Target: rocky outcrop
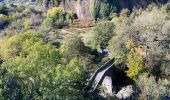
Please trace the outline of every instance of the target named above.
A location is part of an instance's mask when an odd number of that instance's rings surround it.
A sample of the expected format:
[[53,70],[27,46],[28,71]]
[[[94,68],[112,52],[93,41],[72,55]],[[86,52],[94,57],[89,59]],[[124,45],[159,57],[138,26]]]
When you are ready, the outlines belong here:
[[[92,19],[92,15],[91,12],[93,8],[93,1],[95,0],[65,0],[65,2],[62,2],[58,5],[66,11],[71,11],[75,13],[77,15],[78,19]],[[135,10],[136,9],[148,7],[146,6],[152,3],[154,3],[158,5],[165,4],[169,2],[170,0],[110,0],[110,2],[112,2],[113,6],[114,4],[116,8],[116,12],[119,13],[123,8],[127,8],[131,11]],[[102,5],[102,1],[100,0],[98,0],[100,6]]]
[[[44,0],[43,4],[44,3],[47,3],[44,6],[45,9],[46,7],[46,10],[53,6],[55,6],[57,5],[64,9],[64,11],[71,11],[76,14],[78,19],[92,19],[92,10],[94,5],[94,1],[96,1],[98,2],[99,10],[101,10],[103,3],[104,5],[103,0],[65,0],[65,2],[62,1],[64,0],[60,0],[57,2],[54,0]],[[128,8],[131,12],[132,11],[136,9],[143,8],[148,7],[146,6],[152,3],[154,3],[158,5],[166,4],[166,3],[170,2],[170,0],[108,0],[108,3],[115,6],[117,14],[118,13],[124,8]],[[39,3],[35,1],[39,1],[37,0],[15,0],[12,2],[17,2],[17,3],[21,2],[21,4],[26,4],[31,2],[35,2],[36,5]],[[23,2],[26,1],[28,2]],[[100,15],[99,16],[100,18]]]
[[117,98],[122,100],[123,99],[129,99],[130,100],[130,99],[132,96],[134,92],[132,85],[128,85],[128,86],[122,88],[116,95]]
[[65,10],[63,11],[71,11],[76,14],[78,19],[91,19],[92,18],[91,13],[92,1],[94,0],[67,0],[64,2],[60,3],[60,5],[59,6]]

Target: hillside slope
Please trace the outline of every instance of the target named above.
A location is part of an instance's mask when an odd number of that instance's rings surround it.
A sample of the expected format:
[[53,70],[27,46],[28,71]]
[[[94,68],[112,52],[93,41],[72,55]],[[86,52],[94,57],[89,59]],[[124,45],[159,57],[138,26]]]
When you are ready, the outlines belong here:
[[[64,11],[70,11],[74,12],[77,18],[80,19],[91,19],[97,16],[97,18],[102,18],[106,16],[108,16],[112,13],[115,12],[119,13],[123,8],[127,8],[131,11],[135,10],[136,9],[148,7],[146,6],[152,3],[156,3],[154,4],[160,5],[168,3],[170,0],[61,0],[57,1],[53,0],[14,0],[10,2],[12,2],[16,3],[27,4],[28,7],[28,3],[31,5],[35,6],[35,8],[38,3],[42,3],[42,9],[48,9],[52,7],[53,6],[57,6],[57,5],[64,9]],[[10,1],[8,0],[4,0],[9,3]],[[26,1],[27,1],[29,2],[25,2]]]

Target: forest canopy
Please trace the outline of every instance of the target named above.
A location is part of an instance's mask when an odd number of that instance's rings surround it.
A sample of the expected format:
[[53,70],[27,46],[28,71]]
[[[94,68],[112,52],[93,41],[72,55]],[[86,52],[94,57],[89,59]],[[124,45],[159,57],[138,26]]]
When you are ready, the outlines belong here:
[[[163,98],[170,98],[170,53],[170,4],[161,5],[153,4],[132,10],[133,9],[128,6],[133,7],[132,3],[128,3],[127,9],[122,9],[119,5],[121,1],[105,0],[100,2],[97,0],[93,0],[90,10],[80,8],[86,6],[86,2],[78,1],[74,1],[77,10],[75,11],[72,9],[66,10],[67,8],[63,9],[62,4],[72,7],[70,2],[63,0],[39,0],[36,2],[28,3],[28,0],[22,1],[18,1],[14,3],[7,3],[12,0],[6,0],[5,3],[0,3],[0,85],[0,99],[15,99],[19,100],[26,99],[73,100],[97,100],[102,97],[107,100],[113,99],[114,100],[130,99],[135,100],[137,99],[142,100],[167,100]],[[109,78],[111,79],[110,83],[112,87],[108,89],[107,87],[104,82]],[[89,10],[90,17],[86,18],[86,14]],[[27,5],[19,5],[23,2],[27,2]],[[113,93],[108,93],[109,89]],[[95,79],[94,83],[90,82]]]

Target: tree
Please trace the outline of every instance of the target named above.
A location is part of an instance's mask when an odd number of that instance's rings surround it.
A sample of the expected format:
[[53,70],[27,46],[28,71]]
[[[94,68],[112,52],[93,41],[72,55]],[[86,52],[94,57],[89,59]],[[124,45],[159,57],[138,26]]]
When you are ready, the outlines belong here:
[[144,65],[142,57],[137,53],[142,51],[139,50],[141,50],[140,47],[134,47],[136,48],[132,48],[130,52],[128,53],[126,62],[128,63],[126,63],[128,68],[127,75],[132,78],[136,78],[139,74],[143,73],[146,69],[145,65]]
[[108,16],[112,14],[115,13],[116,9],[115,4],[114,5],[115,1],[109,0],[103,0],[100,8],[100,16],[101,18],[105,18],[110,17]]
[[100,12],[98,0],[94,0],[93,2],[92,15],[93,19],[96,20],[97,20],[97,19],[99,16],[99,12]]
[[94,28],[93,30],[95,35],[94,34],[94,39],[93,39],[95,44],[97,45],[95,46],[99,45],[101,47],[106,47],[108,45],[108,41],[110,40],[113,35],[114,37],[114,32],[115,26],[112,22],[106,21],[102,22],[97,23],[97,24]]
[[139,99],[150,99],[148,100],[152,99],[157,100],[162,99],[167,96],[169,95],[170,91],[169,87],[168,85],[170,84],[168,80],[164,79],[160,80],[157,82],[155,81],[155,77],[153,76],[149,76],[148,73],[144,73],[140,75],[138,79],[135,80],[135,81],[141,92],[139,95]]
[[61,46],[60,50],[63,55],[67,58],[69,59],[72,58],[79,56],[86,51],[86,48],[84,44],[79,37],[73,36],[75,37],[69,37],[69,38],[64,40],[63,44]]
[[68,11],[66,15],[66,20],[68,24],[72,24],[73,22],[73,13],[70,11]]
[[57,27],[62,27],[64,23],[64,11],[59,7],[54,7],[50,9],[49,9],[47,13],[47,17],[53,19],[54,25],[57,25]]
[[[62,58],[58,49],[54,48],[51,44],[45,42],[40,34],[36,32],[31,31],[29,32],[23,33],[16,35],[13,36],[0,41],[0,56],[3,61],[0,70],[1,75],[0,78],[2,89],[2,98],[5,99],[77,99],[81,98],[80,92],[84,84],[85,78],[81,77],[83,73],[83,69],[81,69],[77,57],[71,59],[68,63],[64,63],[61,58]],[[79,42],[74,42],[77,43]]]

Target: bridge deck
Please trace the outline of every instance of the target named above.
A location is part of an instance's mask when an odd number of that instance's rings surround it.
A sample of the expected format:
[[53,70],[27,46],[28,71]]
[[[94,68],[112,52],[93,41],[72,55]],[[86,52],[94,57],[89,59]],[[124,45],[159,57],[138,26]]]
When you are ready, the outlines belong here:
[[98,69],[97,69],[90,79],[88,83],[88,85],[91,85],[93,89],[91,90],[94,91],[95,91],[99,85],[101,81],[106,73],[114,64],[114,58],[113,58],[107,62]]

